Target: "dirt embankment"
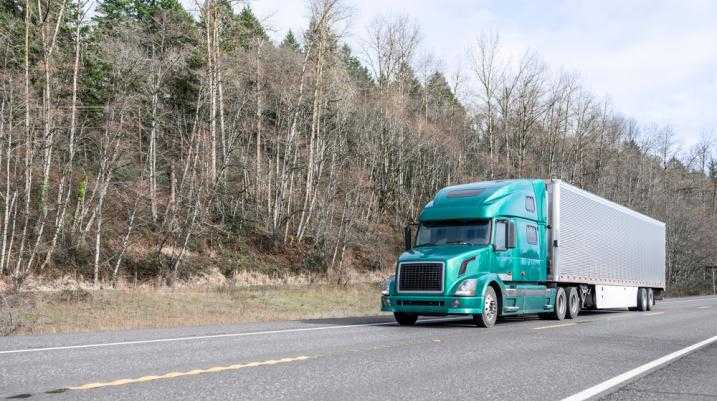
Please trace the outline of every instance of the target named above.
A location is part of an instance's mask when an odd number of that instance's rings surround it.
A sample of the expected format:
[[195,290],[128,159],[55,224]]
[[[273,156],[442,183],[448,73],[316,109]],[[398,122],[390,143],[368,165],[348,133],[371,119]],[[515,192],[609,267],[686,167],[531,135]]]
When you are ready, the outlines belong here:
[[0,335],[37,334],[87,331],[151,328],[163,328],[199,325],[230,324],[245,322],[355,316],[375,314],[379,312],[380,287],[377,283],[356,283],[349,285],[322,283],[309,284],[298,279],[292,283],[245,286],[223,285],[186,286],[174,289],[145,286],[134,288],[112,289],[88,289],[81,286],[74,289],[41,290],[5,293],[0,301]]

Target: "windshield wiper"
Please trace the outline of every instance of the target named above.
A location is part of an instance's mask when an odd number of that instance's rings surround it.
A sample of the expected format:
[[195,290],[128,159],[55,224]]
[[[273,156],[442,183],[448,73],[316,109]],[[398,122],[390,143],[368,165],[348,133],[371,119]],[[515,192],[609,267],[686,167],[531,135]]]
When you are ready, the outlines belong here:
[[473,244],[468,242],[462,241],[449,241],[445,243],[447,244],[451,244],[466,245],[473,245]]
[[434,246],[437,244],[433,243],[423,243],[421,244],[415,245],[415,248],[427,246]]

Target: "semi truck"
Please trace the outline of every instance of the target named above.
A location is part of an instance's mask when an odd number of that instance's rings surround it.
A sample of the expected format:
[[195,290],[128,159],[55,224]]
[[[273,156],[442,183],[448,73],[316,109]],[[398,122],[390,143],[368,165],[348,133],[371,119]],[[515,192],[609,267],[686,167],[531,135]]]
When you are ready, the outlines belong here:
[[443,188],[422,210],[416,222],[404,228],[405,251],[398,257],[394,274],[384,282],[381,299],[381,311],[392,312],[399,325],[413,325],[420,316],[467,315],[479,327],[492,327],[500,317],[530,315],[559,320],[576,318],[582,310],[624,308],[639,311],[651,310],[665,287],[665,224],[659,221],[557,179],[520,179],[471,183]]

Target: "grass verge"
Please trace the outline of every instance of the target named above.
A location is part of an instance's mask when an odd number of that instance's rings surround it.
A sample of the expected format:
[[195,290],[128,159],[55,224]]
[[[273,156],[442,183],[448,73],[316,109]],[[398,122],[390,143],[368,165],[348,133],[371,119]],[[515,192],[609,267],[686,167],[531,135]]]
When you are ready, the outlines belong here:
[[13,334],[38,334],[147,328],[164,328],[199,325],[231,324],[245,322],[357,316],[378,314],[380,290],[376,284],[356,284],[349,286],[319,285],[303,287],[251,287],[247,288],[224,286],[201,290],[160,290],[148,288],[120,290],[64,290],[56,292],[35,292],[22,294],[24,307],[14,311],[19,323]]

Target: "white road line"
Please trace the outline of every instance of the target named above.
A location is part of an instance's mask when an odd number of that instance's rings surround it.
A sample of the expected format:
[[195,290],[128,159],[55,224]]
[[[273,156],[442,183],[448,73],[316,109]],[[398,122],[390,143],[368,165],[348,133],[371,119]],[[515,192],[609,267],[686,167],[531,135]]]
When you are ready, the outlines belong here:
[[645,316],[652,316],[664,314],[666,312],[662,311],[664,312],[658,312],[646,313]]
[[703,298],[698,298],[682,300],[661,301],[657,302],[657,305],[664,304],[682,303],[689,302],[697,302],[706,301],[717,300],[717,297],[701,297]]
[[[396,325],[396,322],[384,322],[380,323],[373,323],[331,326],[312,327],[251,332],[230,333],[210,335],[203,335],[168,338],[101,343],[75,345],[67,346],[45,347],[10,350],[0,351],[0,355],[60,350],[109,347],[115,346],[160,343],[185,341],[209,339],[239,337],[302,332],[362,327],[377,326]],[[446,322],[468,319],[465,317],[457,318],[429,319],[420,319],[417,323]]]
[[717,341],[717,335],[667,355],[631,370],[614,377],[596,385],[573,395],[563,399],[562,401],[580,401],[587,400],[612,388],[628,381],[642,374],[672,361],[698,349]]
[[562,324],[558,324],[546,326],[536,327],[533,328],[533,330],[539,330],[552,328],[567,327],[572,326],[577,324],[575,323],[566,323]]
[[707,309],[711,307],[708,306],[698,306],[697,309]]

